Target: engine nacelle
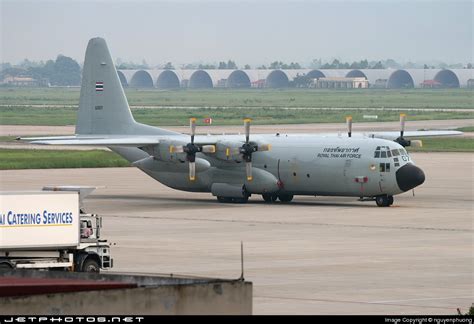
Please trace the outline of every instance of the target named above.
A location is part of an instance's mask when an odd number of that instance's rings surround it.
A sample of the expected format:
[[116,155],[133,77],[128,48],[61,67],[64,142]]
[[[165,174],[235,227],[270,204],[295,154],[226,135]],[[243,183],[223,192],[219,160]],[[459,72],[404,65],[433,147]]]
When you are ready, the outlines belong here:
[[213,196],[230,198],[244,198],[248,196],[244,185],[242,184],[238,184],[218,183],[213,183],[211,187],[211,192]]
[[150,155],[151,155],[157,160],[168,162],[182,162],[186,161],[186,154],[182,152],[177,153],[173,151],[173,148],[185,145],[185,143],[173,141],[161,141],[159,145],[148,146],[143,148],[142,149]]
[[228,142],[220,141],[216,143],[216,148],[215,157],[218,159],[225,161],[231,161],[242,162],[243,160],[242,154],[240,154],[240,152],[241,144],[234,142]]

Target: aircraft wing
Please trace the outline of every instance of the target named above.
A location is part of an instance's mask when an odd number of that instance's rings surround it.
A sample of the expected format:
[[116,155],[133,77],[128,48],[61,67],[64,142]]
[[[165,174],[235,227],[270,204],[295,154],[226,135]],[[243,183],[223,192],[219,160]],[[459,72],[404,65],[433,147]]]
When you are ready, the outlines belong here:
[[139,147],[147,145],[155,145],[160,143],[159,139],[155,136],[119,136],[115,137],[111,136],[103,137],[93,136],[95,137],[77,136],[58,136],[54,137],[40,137],[18,138],[20,140],[28,141],[32,144],[47,145],[73,145],[96,146],[105,146],[109,147],[114,146],[122,146]]
[[[457,136],[463,135],[463,132],[459,131],[452,131],[435,130],[431,131],[404,131],[404,137],[411,139],[429,137]],[[367,136],[372,137],[390,140],[395,140],[400,136],[400,132],[374,132],[366,133]]]

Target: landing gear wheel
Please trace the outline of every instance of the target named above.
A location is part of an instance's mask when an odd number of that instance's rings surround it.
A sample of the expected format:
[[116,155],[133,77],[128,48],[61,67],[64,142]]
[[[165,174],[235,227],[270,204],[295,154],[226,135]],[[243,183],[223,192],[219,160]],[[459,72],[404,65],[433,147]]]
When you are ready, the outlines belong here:
[[275,202],[278,198],[279,197],[275,194],[262,194],[262,196],[265,202],[270,203],[271,203]]
[[394,200],[393,196],[388,196],[389,204],[390,207],[394,202]]
[[227,197],[217,196],[217,198],[218,202],[223,203],[228,203],[232,201],[232,199]]
[[294,196],[290,194],[282,194],[278,196],[279,200],[283,203],[286,203],[291,202]]
[[232,198],[232,202],[235,203],[247,203],[249,198],[250,197],[244,197],[242,198]]
[[[390,200],[393,204],[393,198],[392,196],[381,195],[383,196],[377,196],[375,199],[375,201],[378,207],[386,207],[390,206]],[[390,198],[391,196],[391,199]]]
[[96,273],[100,272],[100,268],[99,263],[95,260],[89,257],[83,263],[81,271],[84,272],[92,272]]
[[217,198],[218,202],[223,203],[247,203],[249,198],[248,196],[244,197],[239,197],[237,198],[217,196]]

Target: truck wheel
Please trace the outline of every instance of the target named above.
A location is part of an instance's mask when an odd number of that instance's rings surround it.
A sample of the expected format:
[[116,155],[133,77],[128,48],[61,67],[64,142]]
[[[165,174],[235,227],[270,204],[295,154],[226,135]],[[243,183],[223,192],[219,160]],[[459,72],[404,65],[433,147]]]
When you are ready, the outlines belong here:
[[2,262],[1,264],[0,262],[0,271],[12,270],[10,269],[14,268],[9,264],[11,263],[6,262]]
[[97,273],[100,271],[100,267],[98,262],[92,258],[90,258],[90,257],[86,259],[83,264],[82,267],[81,271],[84,272],[93,272]]

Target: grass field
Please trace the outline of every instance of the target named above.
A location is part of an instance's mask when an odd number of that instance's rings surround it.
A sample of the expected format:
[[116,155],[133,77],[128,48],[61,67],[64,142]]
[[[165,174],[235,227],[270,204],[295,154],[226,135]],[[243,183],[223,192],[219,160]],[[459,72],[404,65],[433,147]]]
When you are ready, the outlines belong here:
[[458,131],[467,132],[474,132],[474,126],[469,126],[467,127],[462,127],[457,129]]
[[[258,89],[234,90],[224,89],[196,90],[185,89],[168,91],[155,89],[149,90],[127,89],[126,94],[131,106],[180,107],[285,107],[328,108],[334,107],[347,108],[406,108],[473,109],[473,91],[468,89],[418,89],[398,90],[376,89],[338,90],[312,89]],[[56,105],[77,106],[79,99],[79,88],[0,88],[0,105]]]
[[423,144],[421,148],[408,147],[408,151],[413,152],[474,152],[474,140],[471,138],[460,138],[455,137],[451,138],[426,138],[422,140]]
[[[98,150],[86,151],[58,150],[42,150],[20,149],[0,149],[0,170],[17,169],[37,169],[60,168],[86,168],[109,167],[122,167],[129,166],[129,163],[116,154],[112,152]],[[474,141],[470,138],[433,138],[429,139],[423,139],[423,148],[407,148],[412,152],[474,152]]]
[[88,168],[111,167],[120,167],[129,166],[129,163],[115,153],[101,150],[82,151],[62,150],[41,150],[19,149],[0,149],[0,170],[15,169],[38,169],[61,168]]
[[[157,108],[153,109],[132,109],[133,117],[139,122],[155,126],[179,126],[188,125],[190,117],[197,117],[199,122],[206,117],[213,117],[213,125],[241,125],[243,117],[251,117],[254,124],[293,124],[339,122],[344,122],[347,115],[353,116],[354,122],[367,122],[394,121],[399,120],[400,112],[387,110],[331,110],[309,109],[253,108],[231,109],[218,108],[214,109],[205,108],[189,109]],[[77,108],[39,108],[17,107],[0,107],[0,125],[47,125],[52,126],[75,125]],[[409,120],[456,119],[465,119],[474,118],[474,109],[473,112],[464,112],[412,111],[408,112]],[[364,119],[363,115],[377,115],[378,119]]]

